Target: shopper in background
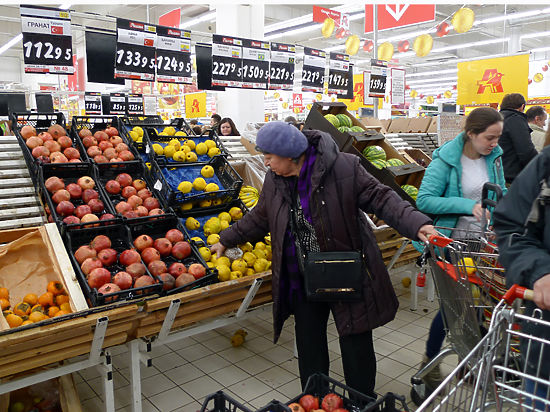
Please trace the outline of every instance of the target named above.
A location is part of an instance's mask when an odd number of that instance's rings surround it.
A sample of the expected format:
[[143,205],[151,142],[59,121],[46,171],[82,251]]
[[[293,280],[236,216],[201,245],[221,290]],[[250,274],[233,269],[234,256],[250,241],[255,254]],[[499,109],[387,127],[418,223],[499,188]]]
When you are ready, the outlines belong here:
[[192,127],[193,132],[197,135],[201,135],[203,131],[203,128],[201,126],[197,125],[193,126]]
[[[220,234],[220,242],[211,247],[219,256],[226,249],[249,241],[260,240],[270,231],[272,250],[272,278],[274,342],[278,340],[285,320],[293,313],[301,383],[304,388],[309,376],[318,372],[329,375],[329,356],[327,338],[327,322],[331,310],[338,330],[345,380],[349,386],[370,396],[375,396],[376,361],[372,337],[372,330],[393,320],[398,307],[398,302],[373,233],[362,212],[374,213],[407,237],[426,241],[434,232],[430,219],[416,210],[388,187],[380,183],[361,166],[358,157],[340,152],[329,134],[316,130],[301,131],[285,122],[270,122],[258,131],[256,142],[258,150],[264,153],[264,164],[269,167],[258,203],[253,210]],[[300,272],[296,252],[295,239],[305,239],[308,251],[339,251],[362,250],[365,257],[366,272],[364,276],[362,301],[330,303],[308,301],[304,293],[303,276]],[[291,209],[296,223],[296,230],[290,230]]]
[[218,114],[213,114],[211,117],[211,128],[213,129],[217,128],[217,126],[221,120],[221,116]]
[[[438,229],[443,235],[458,239],[468,238],[471,230],[479,232],[481,228],[479,222],[482,217],[483,210],[481,204],[482,187],[487,182],[497,183],[506,192],[505,181],[501,163],[502,149],[497,145],[503,129],[503,119],[499,112],[489,107],[482,107],[472,111],[466,119],[464,132],[434,151],[432,161],[426,170],[416,201],[419,211],[436,216],[433,225],[451,229]],[[442,314],[438,313],[432,322],[421,369],[440,352],[445,336]],[[442,381],[439,366],[430,371],[424,378],[426,384],[432,392]],[[423,245],[416,245],[418,249],[423,249]]]
[[[510,188],[508,193],[497,206],[494,213],[494,228],[496,232],[499,251],[499,260],[506,269],[506,282],[508,287],[517,284],[534,290],[534,302],[523,301],[526,307],[525,314],[531,316],[537,306],[543,310],[541,318],[550,323],[550,222],[549,195],[541,191],[544,181],[547,187],[550,183],[550,148],[545,148],[516,178]],[[544,352],[542,353],[540,340],[530,339],[521,341],[521,351],[525,358],[527,354],[527,343],[531,344],[529,359],[524,359],[527,363],[526,373],[548,381],[550,377],[550,328],[530,322],[522,322],[522,333],[533,335],[546,340]],[[536,386],[533,380],[526,380],[526,390],[548,400],[550,387],[540,383]],[[550,403],[544,407],[543,402],[536,402],[537,410],[548,410]],[[537,367],[541,354],[542,356],[542,369],[537,372]],[[538,214],[531,213],[538,210]]]
[[531,130],[527,121],[527,116],[523,112],[525,108],[525,99],[520,93],[514,93],[505,95],[501,103],[501,113],[504,119],[504,125],[500,142],[503,151],[502,158],[506,183],[511,184],[515,178],[523,169],[537,154],[537,152],[531,140]]
[[531,134],[531,138],[534,146],[538,153],[544,148],[546,137],[546,132],[544,129],[548,116],[544,108],[540,106],[533,106],[525,112],[529,126],[532,130]]
[[225,118],[221,119],[218,125],[218,134],[222,136],[240,136],[240,134],[231,118]]

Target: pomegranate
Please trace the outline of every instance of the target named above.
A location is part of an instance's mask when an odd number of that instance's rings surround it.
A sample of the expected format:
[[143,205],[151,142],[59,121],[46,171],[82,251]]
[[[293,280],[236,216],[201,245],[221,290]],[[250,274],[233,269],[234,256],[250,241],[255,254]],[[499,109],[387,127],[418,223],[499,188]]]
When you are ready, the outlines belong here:
[[127,186],[122,189],[122,196],[126,198],[127,199],[131,197],[132,196],[137,195],[137,190],[132,186]]
[[91,136],[84,137],[82,140],[82,142],[85,148],[88,149],[91,147],[97,147],[98,143],[96,139],[93,136],[89,135]]
[[88,129],[81,129],[78,134],[81,139],[92,136],[92,134],[90,130]]
[[101,216],[100,220],[106,220],[115,219],[115,216],[109,213],[106,213]]
[[95,158],[94,157],[102,154],[101,148],[100,150],[98,146],[91,146],[87,149],[87,153],[91,158]]
[[159,275],[160,280],[163,282],[163,290],[166,291],[173,289],[175,285],[175,280],[174,276],[168,273],[163,273]]
[[93,160],[97,163],[108,163],[109,161],[105,156],[101,155],[98,155],[93,158]]
[[64,223],[69,224],[76,224],[80,223],[80,218],[76,217],[78,216],[71,215],[66,217],[63,220]]
[[85,203],[89,203],[90,200],[99,198],[99,194],[96,190],[92,189],[85,189],[82,193],[82,199]]
[[110,126],[105,129],[105,132],[109,137],[116,136],[119,134],[117,129],[114,127]]
[[53,140],[53,138],[51,134],[47,132],[42,132],[38,134],[38,137],[43,141]]
[[138,196],[144,200],[147,198],[152,197],[152,195],[151,191],[146,188],[139,190],[137,193]]
[[179,260],[182,260],[188,257],[191,253],[192,252],[191,247],[189,243],[185,241],[180,241],[176,243],[175,243],[172,248],[171,253],[173,257]]
[[115,146],[115,150],[119,153],[124,151],[128,151],[129,149],[128,145],[127,145],[124,143],[119,143]]
[[133,278],[129,273],[122,271],[117,273],[116,273],[113,279],[114,283],[122,290],[128,289],[132,287],[133,279]]
[[93,249],[97,251],[95,252],[100,252],[100,251],[111,247],[111,242],[110,238],[104,235],[98,235],[91,241],[90,246]]
[[148,216],[149,212],[144,206],[138,206],[135,210],[136,214],[137,212],[138,217],[143,217]]
[[38,146],[32,150],[32,155],[34,158],[38,158],[51,155],[50,154],[50,151],[46,148],[43,146]]
[[43,145],[52,153],[55,152],[59,152],[61,151],[61,147],[58,142],[51,140],[53,141],[45,141]]
[[84,274],[87,275],[91,273],[91,271],[97,268],[102,268],[103,266],[102,262],[96,257],[92,257],[84,260],[84,261],[81,265],[81,269]]
[[48,129],[48,133],[56,140],[60,138],[58,137],[65,136],[66,136],[66,131],[62,126],[58,124],[53,124],[55,125],[51,125]]
[[37,158],[37,161],[41,164],[46,164],[51,162],[50,158],[46,156],[41,156]]
[[335,410],[343,407],[343,401],[341,397],[336,394],[332,393],[329,393],[323,398],[321,406],[324,411],[328,412],[332,412]]
[[187,269],[185,265],[184,264],[179,262],[176,262],[171,264],[168,268],[168,273],[169,273],[176,278],[182,274],[187,273]]
[[106,189],[108,193],[113,194],[119,194],[121,190],[120,184],[115,180],[109,180],[105,185],[105,189]]
[[24,140],[26,140],[31,137],[34,136],[36,136],[36,129],[32,126],[28,125],[21,127],[20,133]]
[[126,212],[122,215],[126,218],[131,219],[138,218],[139,216],[137,212],[133,210],[131,210]]
[[292,412],[304,412],[304,410],[300,404],[296,403],[292,403],[288,405],[288,406]]
[[72,214],[73,214],[75,208],[73,204],[69,201],[62,200],[58,205],[57,204],[56,211],[57,213],[62,216],[68,216]]
[[174,244],[184,240],[184,236],[182,232],[177,229],[172,229],[168,231],[167,232],[165,236],[172,244]]
[[105,132],[101,131],[96,131],[94,134],[94,136],[97,140],[99,142],[108,140],[109,137]]
[[147,186],[145,181],[141,179],[136,179],[132,182],[132,186],[138,191],[143,190],[141,189],[146,189]]
[[114,148],[106,148],[108,149],[104,150],[103,155],[105,157],[110,161],[112,161],[117,158],[118,154]]
[[152,247],[154,243],[153,239],[150,236],[146,235],[140,235],[135,239],[133,243],[136,249],[140,252],[149,247]]
[[74,212],[76,216],[80,219],[81,219],[86,215],[92,213],[90,206],[86,205],[79,205],[75,210]]
[[46,190],[47,189],[50,193],[54,193],[57,191],[65,188],[65,186],[63,180],[57,177],[53,176],[49,178],[45,181]]
[[70,158],[69,163],[81,163],[81,160],[79,159],[71,159]]
[[146,268],[144,264],[140,263],[133,263],[126,267],[126,272],[129,273],[132,277],[134,279],[144,275],[146,272]]
[[160,203],[159,202],[156,198],[152,197],[148,198],[143,201],[143,206],[144,206],[150,211],[154,209],[158,209],[160,207]]
[[129,249],[122,252],[119,257],[119,261],[122,265],[127,267],[133,264],[134,263],[140,263],[141,265],[141,259],[140,255],[137,251],[132,249]]
[[104,203],[99,199],[91,199],[88,203],[88,205],[91,209],[92,213],[101,213],[104,209]]
[[38,137],[35,136],[31,136],[31,137],[27,139],[26,144],[31,150],[39,146],[43,145],[43,140]]
[[127,211],[128,212],[132,210],[132,207],[126,202],[123,201],[116,204],[115,208],[118,214],[124,215]]
[[87,176],[83,176],[78,179],[77,184],[84,190],[89,189],[93,189],[95,186],[95,182],[91,177]]
[[141,256],[143,260],[147,265],[153,261],[162,259],[161,258],[160,254],[155,248],[151,247],[148,247],[141,252]]
[[127,203],[133,208],[131,209],[136,209],[137,207],[142,205],[143,201],[140,197],[136,195],[133,195],[128,198]]
[[[94,214],[85,214],[81,219],[81,223],[86,223],[94,221],[98,221],[100,219]],[[96,225],[90,225],[93,226],[98,226]]]
[[135,159],[134,155],[129,151],[128,150],[124,150],[119,153],[119,157],[124,161],[131,161]]
[[182,274],[176,278],[176,288],[182,287],[194,282],[196,280],[191,274],[187,273]]
[[136,279],[134,284],[134,288],[140,288],[153,285],[155,282],[153,278],[149,276],[145,275]]
[[158,276],[163,273],[167,272],[167,268],[165,263],[161,260],[155,260],[151,262],[150,262],[147,267],[150,273],[155,276]]
[[70,137],[66,136],[60,136],[57,142],[60,145],[62,149],[66,149],[71,147],[72,145],[72,141]]
[[57,191],[52,195],[52,200],[57,204],[61,202],[62,201],[69,201],[71,198],[70,192],[64,189],[61,189]]
[[83,245],[78,248],[74,254],[74,256],[78,263],[81,265],[85,260],[89,258],[93,258],[97,256],[97,252],[92,248],[88,245]]
[[[103,295],[107,295],[119,292],[121,291],[121,289],[117,284],[113,283],[107,283],[103,285],[98,289],[98,293],[102,294]],[[111,297],[107,297],[105,298],[105,302],[109,302],[114,300],[118,297],[117,296],[113,296]]]
[[108,141],[102,141],[98,143],[99,150],[100,148],[103,152],[104,151],[109,148],[113,148],[113,145]]
[[308,394],[309,395],[305,395],[300,398],[299,403],[305,411],[305,412],[309,412],[313,410],[319,409],[319,400],[318,398]]
[[66,157],[66,158],[70,160],[74,159],[78,159],[80,158],[80,154],[78,150],[75,148],[71,147],[64,149],[63,153]]
[[153,247],[159,251],[160,255],[164,257],[170,255],[172,248],[172,244],[168,239],[164,238],[157,238],[154,242],[154,243]]
[[[109,138],[109,142],[115,147],[123,142],[122,138],[121,138],[118,136],[113,136]],[[117,152],[119,151],[118,149]]]
[[98,254],[97,256],[101,261],[104,266],[110,266],[116,263],[118,254],[117,254],[116,250],[115,250],[111,248],[105,248],[107,249],[102,249]]
[[82,188],[78,185],[75,183],[71,183],[67,185],[66,190],[69,192],[72,199],[80,199],[82,195]]
[[120,173],[122,174],[117,175],[115,179],[123,188],[132,184],[132,178],[129,174],[125,173]]
[[196,263],[194,263],[190,265],[188,269],[188,273],[192,275],[197,280],[205,276],[206,272],[206,270],[204,266],[200,264]]
[[68,161],[67,157],[63,154],[59,152],[55,152],[54,155],[56,156],[53,156],[51,162],[54,163],[68,163]]

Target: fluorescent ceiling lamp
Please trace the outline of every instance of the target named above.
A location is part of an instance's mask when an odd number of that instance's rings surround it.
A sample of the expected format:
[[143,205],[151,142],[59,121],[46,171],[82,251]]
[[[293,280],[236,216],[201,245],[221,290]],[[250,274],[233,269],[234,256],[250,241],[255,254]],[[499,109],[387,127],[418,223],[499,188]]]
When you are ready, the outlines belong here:
[[482,24],[486,24],[504,21],[508,20],[512,20],[529,17],[536,16],[542,14],[548,13],[550,10],[550,8],[542,10],[532,10],[524,12],[508,14],[485,19],[481,20],[474,21],[474,27]]
[[414,38],[420,35],[424,34],[435,33],[437,32],[436,28],[434,28],[430,30],[421,30],[413,32],[403,34],[381,39],[378,40],[378,43],[391,42],[408,38]]
[[180,23],[179,28],[182,29],[187,29],[197,24],[204,22],[210,21],[214,21],[216,17],[216,10],[212,10],[210,11],[205,13],[197,17],[192,19],[185,22]]
[[[542,47],[540,48],[531,49],[530,51],[531,53],[540,52],[550,51],[550,47]],[[1,54],[1,50],[0,48],[0,52]]]
[[[481,46],[494,44],[501,43],[509,41],[509,38],[502,38],[498,39],[494,39],[475,42],[465,43],[454,45],[437,48],[435,48],[430,51],[430,55],[436,53],[473,47],[477,46]],[[413,51],[409,51],[407,52],[398,54],[398,57],[408,57],[417,54]]]
[[22,33],[13,38],[8,42],[1,47],[0,48],[0,55],[2,54],[13,46],[20,41],[21,41],[23,36]]
[[521,40],[526,39],[532,38],[545,37],[550,36],[550,31],[547,31],[543,32],[539,32],[522,35],[520,37]]
[[450,69],[446,70],[430,71],[425,72],[408,74],[405,76],[408,78],[424,76],[429,75],[435,75],[444,74],[457,73],[459,69]]
[[451,77],[437,78],[433,78],[433,77],[426,79],[414,80],[406,83],[412,86],[414,84],[426,83],[438,81],[450,81],[455,80],[458,78],[455,76]]
[[441,82],[425,84],[421,84],[417,86],[408,84],[408,83],[406,84],[412,88],[421,89],[426,89],[441,88],[450,87],[458,82],[454,81],[453,82],[445,81],[445,82]]

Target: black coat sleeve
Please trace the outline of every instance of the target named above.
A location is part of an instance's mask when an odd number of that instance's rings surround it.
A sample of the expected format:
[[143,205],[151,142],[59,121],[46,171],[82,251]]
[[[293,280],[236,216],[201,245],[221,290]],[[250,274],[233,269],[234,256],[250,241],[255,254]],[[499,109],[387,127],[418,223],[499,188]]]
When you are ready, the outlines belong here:
[[507,128],[515,151],[523,168],[538,154],[531,140],[530,129],[527,122],[523,119],[518,119],[515,121],[511,121],[507,122]]
[[520,173],[514,181],[507,194],[499,203],[495,209],[493,216],[499,249],[500,260],[506,269],[507,285],[518,284],[532,288],[534,283],[544,275],[550,273],[550,239],[544,239],[545,226],[550,225],[550,213],[546,212],[545,221],[541,224],[542,229],[531,228],[526,232],[524,225],[534,201],[540,193],[540,182],[550,176],[550,148],[547,148]]

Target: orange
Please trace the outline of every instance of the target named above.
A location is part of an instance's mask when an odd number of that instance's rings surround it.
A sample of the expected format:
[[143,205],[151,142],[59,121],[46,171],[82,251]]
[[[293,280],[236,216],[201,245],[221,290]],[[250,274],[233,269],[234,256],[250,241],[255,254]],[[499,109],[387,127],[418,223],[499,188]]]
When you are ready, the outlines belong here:
[[59,307],[55,306],[50,306],[48,310],[48,316],[50,317],[54,317],[56,313],[60,310]]
[[43,314],[39,312],[32,312],[29,316],[29,321],[36,322],[38,322],[44,319],[44,314]]
[[7,310],[10,306],[10,301],[4,298],[0,298],[0,304],[1,310]]
[[40,305],[34,305],[31,309],[31,313],[37,311],[43,314],[45,314],[45,309]]
[[47,287],[47,291],[52,293],[53,295],[57,295],[66,293],[66,292],[62,283],[57,281],[52,281],[48,283]]
[[53,306],[54,303],[53,302],[54,294],[50,292],[46,292],[38,298],[38,303],[44,307],[49,306]]
[[56,317],[62,316],[67,314],[69,313],[62,310],[60,310],[53,316]]
[[25,302],[21,302],[14,306],[13,310],[14,314],[20,316],[24,316],[29,314],[31,310],[31,306],[27,303]]
[[22,326],[28,325],[31,324],[35,323],[29,320],[25,320],[27,321],[23,321],[21,325]]
[[20,317],[14,314],[10,314],[6,316],[6,320],[11,328],[14,328],[19,326],[23,323],[23,319]]
[[9,301],[9,293],[8,289],[4,287],[0,287],[0,298],[8,299]]
[[55,297],[55,301],[56,305],[60,306],[61,304],[69,302],[69,296],[64,294],[60,295],[58,295]]
[[69,303],[67,302],[60,305],[60,310],[65,311],[63,312],[71,313],[72,311]]
[[23,302],[25,302],[32,306],[36,305],[38,301],[38,298],[36,294],[34,294],[30,293],[32,294],[28,294],[23,298]]

